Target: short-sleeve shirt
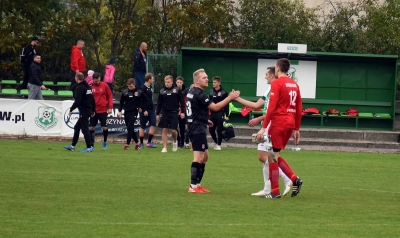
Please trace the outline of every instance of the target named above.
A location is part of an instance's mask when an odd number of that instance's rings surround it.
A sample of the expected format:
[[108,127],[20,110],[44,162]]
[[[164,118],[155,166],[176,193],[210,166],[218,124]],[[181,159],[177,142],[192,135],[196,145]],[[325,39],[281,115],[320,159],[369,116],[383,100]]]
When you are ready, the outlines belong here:
[[189,135],[207,133],[208,111],[208,107],[212,102],[202,89],[195,87],[188,92],[187,96],[186,109],[188,125],[188,131]]

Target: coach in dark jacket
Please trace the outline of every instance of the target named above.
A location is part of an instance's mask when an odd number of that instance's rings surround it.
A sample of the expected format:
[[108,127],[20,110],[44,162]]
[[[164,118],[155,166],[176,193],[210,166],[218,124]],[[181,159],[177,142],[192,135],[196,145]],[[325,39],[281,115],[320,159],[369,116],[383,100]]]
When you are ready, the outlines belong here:
[[145,82],[146,67],[147,59],[147,55],[146,50],[147,52],[147,44],[144,42],[142,42],[139,48],[135,50],[134,57],[134,73],[135,77],[136,85],[139,89]]
[[86,144],[86,148],[80,151],[83,152],[93,152],[93,142],[90,135],[89,126],[89,118],[94,115],[95,107],[95,102],[93,97],[91,88],[88,84],[84,79],[83,73],[78,72],[75,77],[77,85],[74,92],[74,102],[70,109],[69,115],[71,115],[73,111],[77,108],[79,109],[79,118],[74,127],[74,134],[71,146],[65,146],[64,148],[68,150],[74,151],[79,138],[80,130],[83,134],[85,139]]
[[24,47],[21,54],[20,59],[24,69],[24,75],[23,82],[20,87],[22,89],[28,88],[27,87],[27,86],[29,79],[29,74],[30,66],[34,60],[34,55],[36,55],[37,54],[35,49],[36,47],[39,43],[39,38],[35,36],[34,38],[33,36],[31,43]]
[[42,70],[40,66],[41,59],[41,55],[34,55],[34,60],[31,64],[29,70],[29,79],[27,87],[28,85],[29,94],[28,99],[31,100],[43,100],[43,98],[41,90],[46,88],[42,83]]

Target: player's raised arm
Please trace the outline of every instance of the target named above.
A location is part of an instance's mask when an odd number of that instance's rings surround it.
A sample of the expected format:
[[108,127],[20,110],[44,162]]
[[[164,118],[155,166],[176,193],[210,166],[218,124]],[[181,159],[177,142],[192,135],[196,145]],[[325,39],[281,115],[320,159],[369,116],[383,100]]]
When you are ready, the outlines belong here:
[[240,96],[240,91],[234,91],[230,92],[227,98],[226,98],[222,101],[216,104],[215,103],[211,103],[208,107],[210,109],[214,111],[219,111],[227,105],[230,101],[234,100],[238,97]]

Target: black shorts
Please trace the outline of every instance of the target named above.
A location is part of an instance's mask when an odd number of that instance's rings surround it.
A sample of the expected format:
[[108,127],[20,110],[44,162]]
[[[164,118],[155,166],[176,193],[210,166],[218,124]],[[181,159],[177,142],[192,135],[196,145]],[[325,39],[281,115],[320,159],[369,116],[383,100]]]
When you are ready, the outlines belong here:
[[163,128],[167,128],[175,130],[177,130],[178,126],[179,120],[178,112],[161,112],[160,117],[160,122],[158,123],[158,127]]
[[200,151],[205,152],[203,151],[208,150],[207,135],[206,133],[202,134],[199,134],[189,135],[189,138],[192,144],[192,147],[193,151]]
[[106,113],[95,113],[94,117],[90,117],[90,125],[91,127],[95,127],[97,125],[98,121],[100,121],[101,127],[107,127],[107,118],[108,114]]
[[125,125],[126,123],[127,128],[134,128],[137,118],[138,112],[136,111],[132,112],[125,112],[124,115]]
[[152,126],[156,126],[156,117],[155,110],[153,109],[149,110],[147,110],[148,114],[148,116],[144,116],[144,114],[142,111],[140,114],[140,127],[143,129],[147,128],[146,127],[147,122],[149,122],[149,125]]

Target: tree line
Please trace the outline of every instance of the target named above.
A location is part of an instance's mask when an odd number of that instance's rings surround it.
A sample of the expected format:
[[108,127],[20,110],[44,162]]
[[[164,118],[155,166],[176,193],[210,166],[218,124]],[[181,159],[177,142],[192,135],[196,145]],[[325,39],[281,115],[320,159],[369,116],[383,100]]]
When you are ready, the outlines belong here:
[[183,46],[276,50],[278,43],[290,43],[307,44],[310,51],[378,54],[400,54],[400,2],[396,0],[359,0],[346,3],[338,3],[333,0],[325,0],[331,6],[329,11],[320,7],[306,8],[304,2],[300,0],[206,0],[184,0],[180,1],[168,0],[40,0],[0,0],[0,78],[9,79],[22,78],[22,70],[19,58],[22,47],[28,44],[32,36],[39,36],[41,42],[37,50],[42,56],[42,65],[46,74],[46,80],[59,81],[67,81],[69,77],[70,51],[78,38],[86,41],[84,53],[88,63],[88,68],[101,72],[110,58],[117,58],[117,79],[125,80],[132,75],[132,54],[142,41],[148,42],[148,52],[158,54],[177,54]]

